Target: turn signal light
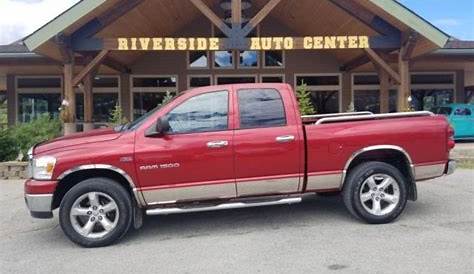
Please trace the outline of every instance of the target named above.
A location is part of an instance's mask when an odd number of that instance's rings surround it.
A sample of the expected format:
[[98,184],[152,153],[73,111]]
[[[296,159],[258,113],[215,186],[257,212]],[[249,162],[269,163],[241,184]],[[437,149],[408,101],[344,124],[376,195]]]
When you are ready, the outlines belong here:
[[448,129],[448,141],[447,145],[448,151],[452,150],[455,146],[455,142],[453,137],[454,137],[455,132],[453,127],[451,126],[449,126]]

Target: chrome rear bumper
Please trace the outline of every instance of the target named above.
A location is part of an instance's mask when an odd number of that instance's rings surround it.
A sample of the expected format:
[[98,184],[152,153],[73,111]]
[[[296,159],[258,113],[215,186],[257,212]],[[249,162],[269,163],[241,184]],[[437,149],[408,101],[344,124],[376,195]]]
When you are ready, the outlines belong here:
[[446,165],[445,174],[448,175],[453,174],[457,167],[457,164],[455,160],[449,160],[447,164]]
[[45,219],[53,217],[52,208],[53,194],[25,194],[25,201],[28,208],[32,217],[37,218]]

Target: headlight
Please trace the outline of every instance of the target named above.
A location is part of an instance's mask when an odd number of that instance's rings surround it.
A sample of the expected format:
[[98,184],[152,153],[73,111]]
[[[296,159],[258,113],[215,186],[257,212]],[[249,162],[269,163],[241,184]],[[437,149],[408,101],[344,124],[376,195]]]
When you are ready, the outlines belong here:
[[50,180],[52,177],[56,161],[56,158],[55,158],[51,156],[43,156],[43,157],[36,158],[38,159],[33,158],[32,165],[32,176],[34,179],[41,180]]

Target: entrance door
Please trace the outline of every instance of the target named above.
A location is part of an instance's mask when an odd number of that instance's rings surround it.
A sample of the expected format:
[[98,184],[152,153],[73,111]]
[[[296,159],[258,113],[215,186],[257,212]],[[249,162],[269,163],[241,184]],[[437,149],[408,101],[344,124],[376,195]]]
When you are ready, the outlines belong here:
[[[238,116],[234,138],[236,184],[237,184],[237,196],[247,196],[265,194],[291,193],[299,190],[301,158],[301,146],[303,141],[296,122],[293,106],[284,105],[280,92],[275,89],[239,89],[235,96],[238,103]],[[291,104],[291,100],[285,100],[286,104]]]
[[230,97],[229,92],[225,90],[199,94],[189,98],[166,114],[171,130],[162,138],[144,138],[136,142],[136,150],[135,154],[138,175],[145,199],[148,204],[152,204],[201,199],[231,198],[236,196],[234,172],[233,147],[233,132],[229,126],[229,105]]

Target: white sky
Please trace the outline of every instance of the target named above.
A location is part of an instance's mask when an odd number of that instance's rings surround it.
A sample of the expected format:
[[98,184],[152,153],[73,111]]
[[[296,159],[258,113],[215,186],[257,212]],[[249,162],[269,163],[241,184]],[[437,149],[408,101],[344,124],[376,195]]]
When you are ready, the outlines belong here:
[[0,0],[0,45],[11,43],[28,35],[79,1],[77,0]]

